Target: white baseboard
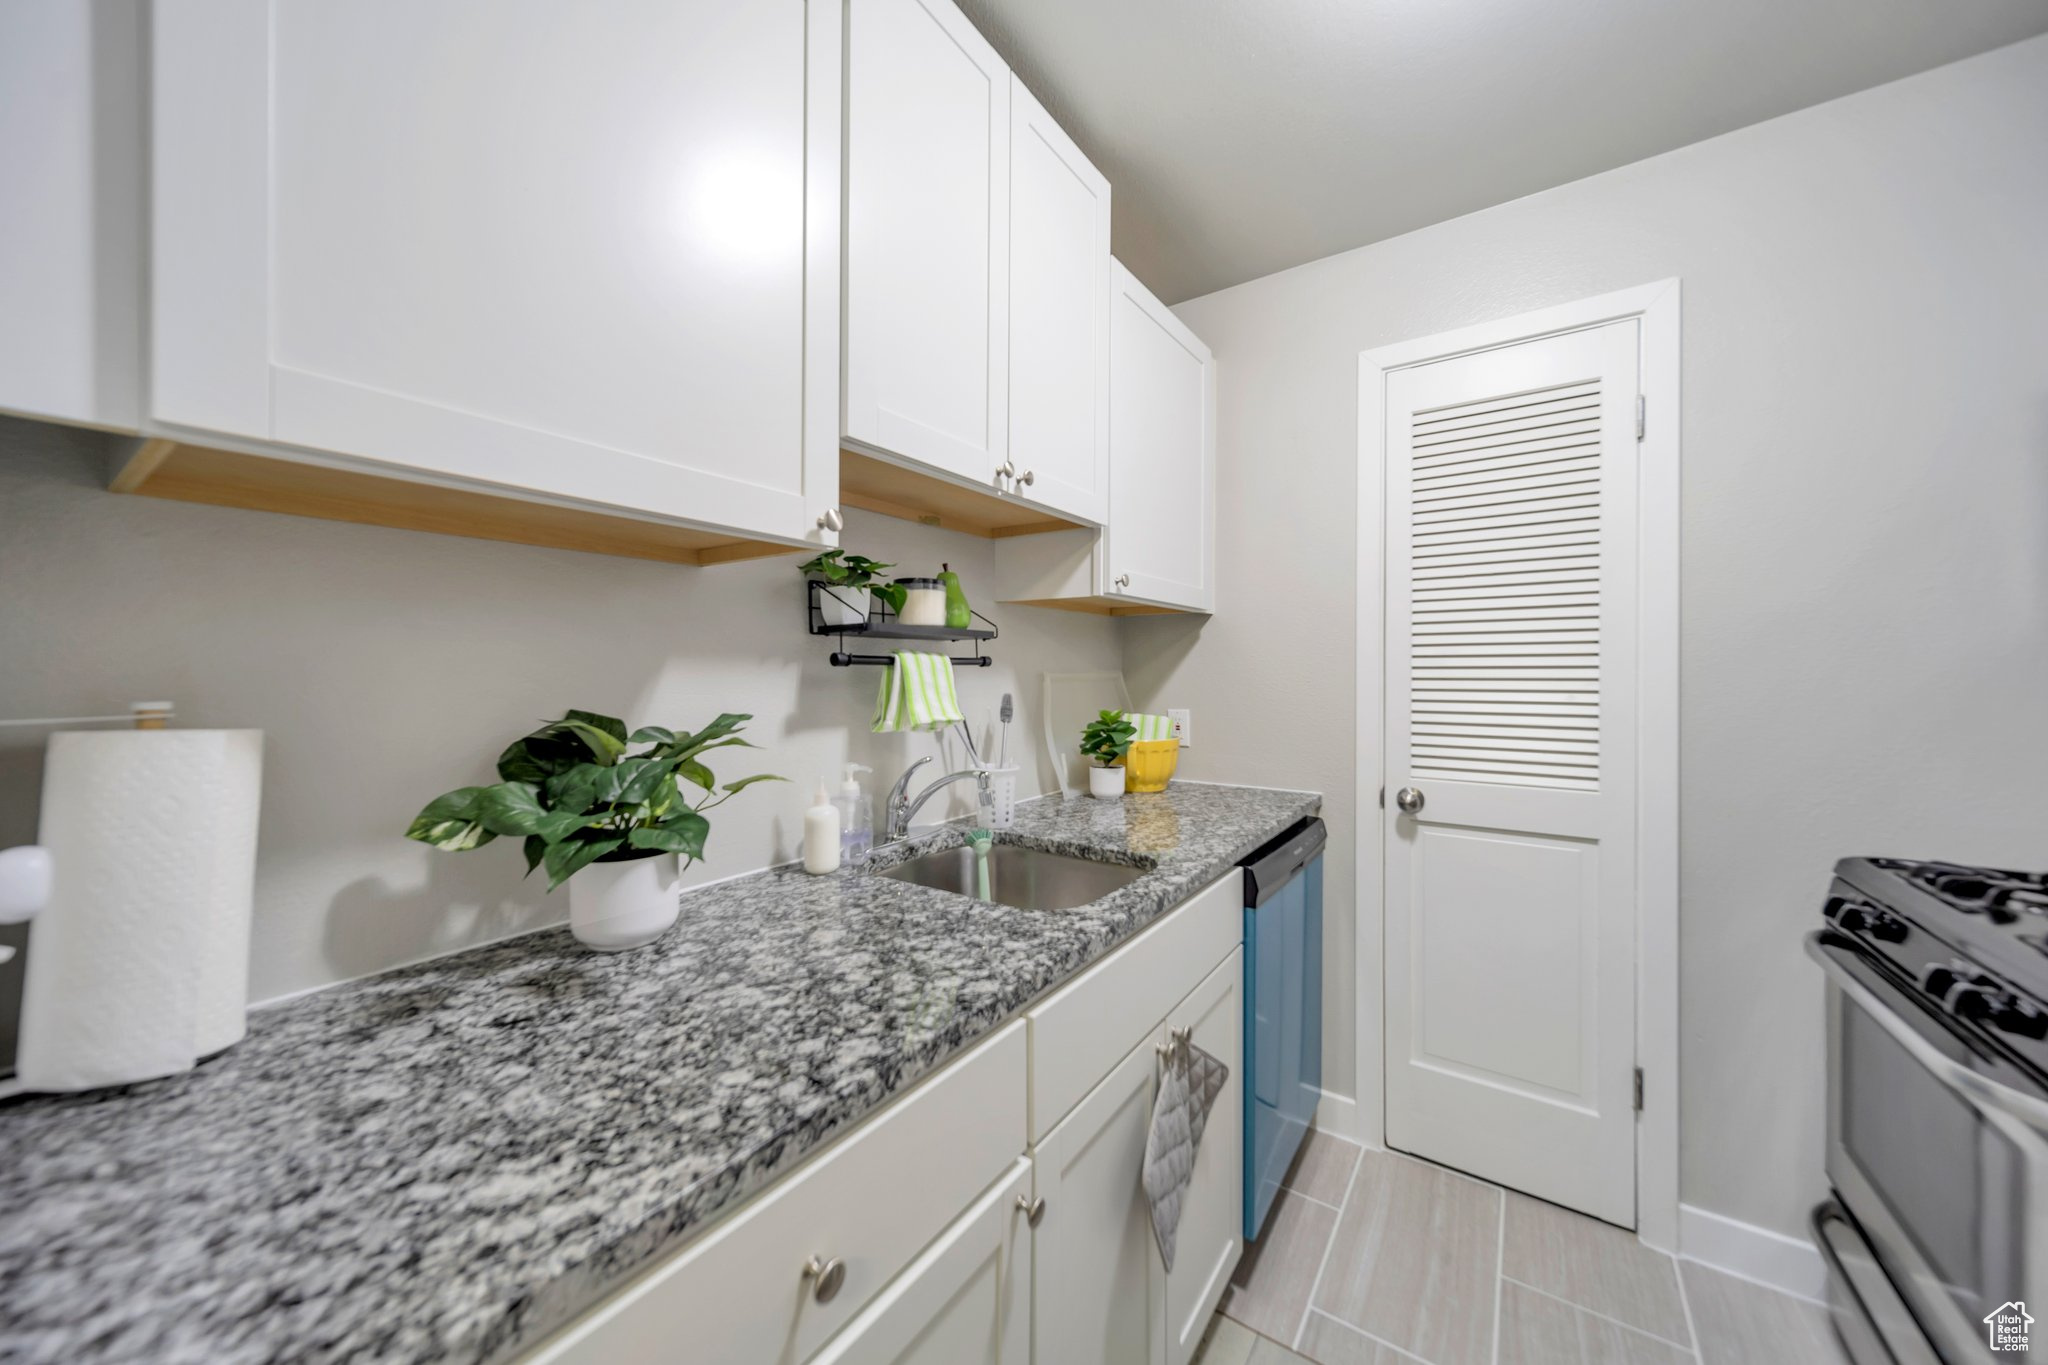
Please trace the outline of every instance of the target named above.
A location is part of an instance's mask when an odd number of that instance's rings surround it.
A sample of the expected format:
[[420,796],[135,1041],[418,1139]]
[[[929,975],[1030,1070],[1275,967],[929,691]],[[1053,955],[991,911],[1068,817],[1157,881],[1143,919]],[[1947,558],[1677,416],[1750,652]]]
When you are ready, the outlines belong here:
[[1751,1225],[1691,1205],[1680,1205],[1679,1254],[1686,1259],[1787,1294],[1817,1302],[1825,1299],[1825,1267],[1820,1253],[1810,1241]]
[[1355,1099],[1324,1090],[1317,1106],[1316,1125],[1318,1130],[1361,1145],[1377,1148],[1382,1144],[1380,1134],[1367,1134],[1360,1131],[1361,1121],[1360,1108]]

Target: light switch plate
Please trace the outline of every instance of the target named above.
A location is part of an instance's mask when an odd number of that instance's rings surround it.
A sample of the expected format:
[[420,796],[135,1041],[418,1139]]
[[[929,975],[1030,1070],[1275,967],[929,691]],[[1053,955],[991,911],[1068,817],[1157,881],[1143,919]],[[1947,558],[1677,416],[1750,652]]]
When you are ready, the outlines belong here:
[[1191,711],[1187,709],[1177,709],[1169,708],[1166,713],[1172,723],[1174,737],[1178,740],[1180,748],[1185,749],[1191,747]]

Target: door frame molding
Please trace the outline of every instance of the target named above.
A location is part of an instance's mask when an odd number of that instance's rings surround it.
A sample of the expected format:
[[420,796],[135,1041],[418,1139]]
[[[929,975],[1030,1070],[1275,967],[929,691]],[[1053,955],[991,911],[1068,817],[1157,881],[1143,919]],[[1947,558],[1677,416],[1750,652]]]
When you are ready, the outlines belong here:
[[[1678,1251],[1679,1201],[1678,825],[1679,793],[1680,280],[1674,278],[1362,352],[1359,358],[1356,827],[1357,899],[1355,990],[1384,981],[1384,813],[1381,803],[1385,724],[1384,429],[1386,379],[1391,371],[1624,320],[1639,320],[1641,392],[1646,403],[1644,433],[1638,444],[1639,511],[1636,1056],[1645,1074],[1644,1102],[1636,1127],[1637,1232],[1641,1242],[1671,1253]],[[1385,1143],[1384,1009],[1356,1011],[1357,1109],[1342,1126],[1366,1142]]]

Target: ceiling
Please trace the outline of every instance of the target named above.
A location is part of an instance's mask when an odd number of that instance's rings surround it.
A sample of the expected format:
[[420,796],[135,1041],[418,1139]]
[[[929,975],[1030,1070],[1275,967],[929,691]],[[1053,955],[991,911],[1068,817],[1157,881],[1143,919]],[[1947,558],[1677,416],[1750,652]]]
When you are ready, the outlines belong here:
[[959,0],[959,4],[1114,185],[1114,252],[1163,299],[1171,303],[1535,192],[2048,30],[2048,0]]

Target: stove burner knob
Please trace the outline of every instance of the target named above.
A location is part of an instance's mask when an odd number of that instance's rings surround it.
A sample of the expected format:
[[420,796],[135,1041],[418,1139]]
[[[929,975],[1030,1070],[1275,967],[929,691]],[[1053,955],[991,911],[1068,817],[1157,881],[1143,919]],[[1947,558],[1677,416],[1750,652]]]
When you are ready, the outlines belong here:
[[1950,1012],[1962,1018],[1987,1022],[1992,1021],[2002,1012],[2010,998],[1994,988],[1972,985],[1957,990],[1945,1002]]
[[2006,995],[1990,1022],[2000,1030],[2038,1041],[2048,1039],[2048,1012],[2016,996]]
[[1946,1003],[1949,995],[1965,979],[1967,970],[1948,965],[1928,964],[1923,970],[1920,984],[1925,991]]
[[1873,912],[1869,918],[1868,933],[1877,940],[1894,943],[1902,943],[1909,937],[1910,931],[1906,923],[1895,915],[1879,910]]
[[1868,932],[1877,913],[1872,907],[1864,903],[1837,896],[1831,897],[1824,908],[1824,917],[1845,932],[1859,933]]

